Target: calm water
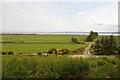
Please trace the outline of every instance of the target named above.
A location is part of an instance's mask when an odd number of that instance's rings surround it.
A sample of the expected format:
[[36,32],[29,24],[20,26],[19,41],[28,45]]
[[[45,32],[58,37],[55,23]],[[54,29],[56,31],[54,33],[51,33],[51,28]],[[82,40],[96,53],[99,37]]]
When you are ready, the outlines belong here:
[[[66,34],[79,35],[89,35],[91,33],[89,32],[40,32],[36,34]],[[98,32],[99,35],[113,35],[111,34],[116,35],[120,35],[120,32]]]
[[[69,34],[74,35],[89,35],[91,33],[89,32],[22,32],[18,33],[2,33],[5,34],[61,34],[65,35]],[[115,35],[119,35],[120,37],[120,32],[98,32],[99,35],[113,35],[111,34]]]

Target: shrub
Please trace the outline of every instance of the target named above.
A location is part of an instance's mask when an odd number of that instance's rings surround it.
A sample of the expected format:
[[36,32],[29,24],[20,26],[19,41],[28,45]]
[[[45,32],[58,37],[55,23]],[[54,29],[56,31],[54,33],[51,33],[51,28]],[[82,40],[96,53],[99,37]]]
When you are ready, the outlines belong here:
[[6,55],[8,53],[6,52],[2,52],[2,55]]
[[51,54],[56,54],[60,55],[69,54],[70,50],[69,52],[69,49],[57,49],[53,48],[49,50],[48,53]]
[[13,55],[15,53],[12,51],[8,51],[8,55]]
[[43,54],[39,52],[36,54],[41,55]]
[[61,49],[60,51],[62,55],[67,54],[69,54],[69,50],[67,49]]
[[118,76],[118,68],[112,64],[110,63],[105,64],[104,66],[95,68],[96,69],[91,70],[89,74],[90,78],[117,78]]
[[72,51],[71,53],[76,54],[83,54],[84,50],[84,48],[79,48],[77,49]]
[[98,66],[102,66],[106,64],[108,62],[101,60],[100,59],[97,63]]
[[108,37],[102,37],[101,40],[97,40],[95,43],[94,48],[94,52],[99,55],[99,54],[102,55],[114,55],[118,54],[117,45],[118,45],[115,38],[114,38],[112,34],[111,36],[107,38]]
[[75,37],[71,38],[71,41],[75,43],[79,43],[77,39],[78,38],[73,38]]
[[50,54],[57,54],[57,50],[54,48],[51,49],[47,52]]

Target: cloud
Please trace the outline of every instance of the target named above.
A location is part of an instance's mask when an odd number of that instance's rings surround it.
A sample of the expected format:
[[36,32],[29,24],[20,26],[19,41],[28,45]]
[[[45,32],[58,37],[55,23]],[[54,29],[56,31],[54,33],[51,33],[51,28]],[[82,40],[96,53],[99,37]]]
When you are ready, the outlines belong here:
[[87,13],[88,12],[78,12],[77,15],[83,15]]
[[94,23],[97,25],[105,25],[102,23]]
[[[90,30],[99,31],[117,31],[117,27],[116,27],[110,26],[111,25],[117,25],[118,20],[117,17],[118,17],[117,12],[117,3],[78,3],[46,3],[42,2],[40,3],[3,3],[3,32],[42,32],[50,31],[54,32],[59,31],[92,31]],[[109,25],[105,25],[103,24],[111,24]],[[94,5],[95,4],[97,5]]]
[[[92,30],[99,31],[118,31],[118,28],[116,27],[106,26],[102,26],[103,24],[107,24],[116,25],[118,24],[118,14],[117,7],[117,3],[109,3],[106,5],[102,5],[90,10],[91,11],[86,12],[88,13],[84,15],[79,15],[71,16],[74,22],[73,25],[78,25],[80,28],[80,26],[82,27],[84,31],[88,31]],[[98,28],[98,25],[94,24],[95,23],[101,23],[101,27],[102,28]]]
[[[20,31],[54,31],[54,30],[58,31],[63,29],[64,27],[64,29],[68,27],[68,24],[64,18],[58,15],[54,12],[52,12],[48,10],[46,9],[48,8],[44,8],[40,5],[43,3],[41,3],[38,5],[31,3],[33,4],[29,4],[23,3],[25,4],[10,3],[6,4],[6,2],[3,7],[4,10],[3,11],[4,15],[3,13],[3,26],[4,24],[3,31],[4,31],[8,30],[7,28],[8,26],[12,28],[9,29],[10,30],[15,31],[13,30]],[[48,7],[50,7],[49,5]]]
[[0,0],[3,2],[118,2],[120,0]]

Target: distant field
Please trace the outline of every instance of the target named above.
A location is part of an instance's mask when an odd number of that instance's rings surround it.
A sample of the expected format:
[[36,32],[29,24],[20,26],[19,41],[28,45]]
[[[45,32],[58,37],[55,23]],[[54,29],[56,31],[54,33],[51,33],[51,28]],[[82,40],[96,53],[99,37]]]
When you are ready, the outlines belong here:
[[87,36],[75,35],[2,35],[2,51],[14,51],[16,53],[31,53],[42,52],[46,52],[52,48],[66,48],[72,50],[79,49],[77,48],[82,48],[87,47],[85,46],[89,43],[83,44],[75,44],[71,42],[71,38],[74,37],[78,39],[79,41],[84,42],[84,40],[85,40]]
[[46,35],[48,34],[44,35],[40,34],[42,35],[2,35],[2,42],[28,42],[26,41],[31,42],[52,42],[50,41],[54,42],[58,41],[56,42],[70,42],[72,37],[74,37],[78,38],[79,41],[84,41],[86,38],[86,36],[74,35]]

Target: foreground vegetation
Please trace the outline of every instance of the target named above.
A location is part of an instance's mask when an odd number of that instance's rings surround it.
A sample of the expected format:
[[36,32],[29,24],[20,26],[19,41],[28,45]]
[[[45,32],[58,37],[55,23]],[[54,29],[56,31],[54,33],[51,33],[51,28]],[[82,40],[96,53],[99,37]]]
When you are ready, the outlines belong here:
[[2,74],[3,78],[117,78],[118,76],[118,64],[117,62],[118,58],[113,56],[109,57],[91,58],[87,59],[77,58],[71,58],[66,55],[62,56],[51,55],[47,57],[39,56],[32,56],[34,57],[26,56],[9,56],[5,55],[4,57],[3,55],[3,59],[2,66],[3,70]]

